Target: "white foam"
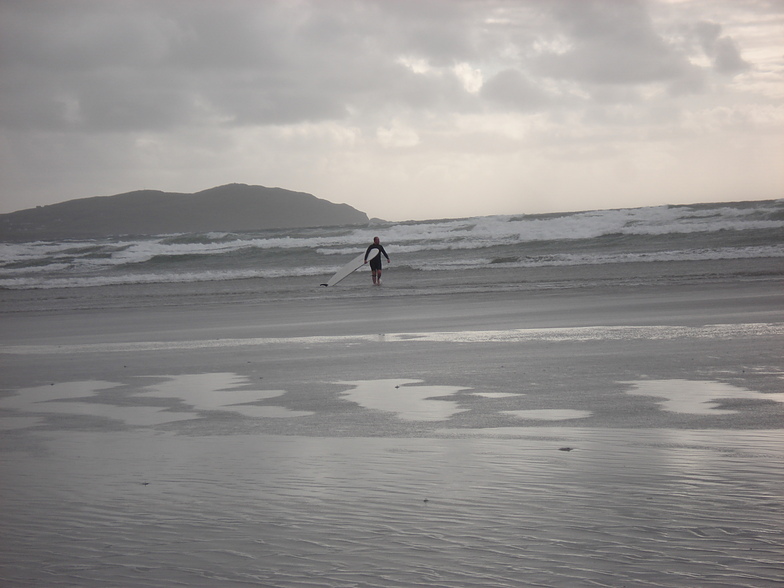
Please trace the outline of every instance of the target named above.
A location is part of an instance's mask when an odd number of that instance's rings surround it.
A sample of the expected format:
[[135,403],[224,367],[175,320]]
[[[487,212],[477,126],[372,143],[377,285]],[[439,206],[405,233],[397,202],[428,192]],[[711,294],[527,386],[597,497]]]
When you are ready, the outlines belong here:
[[485,258],[450,260],[424,260],[418,263],[412,263],[412,267],[426,271],[440,271],[456,269],[462,270],[486,267],[490,264],[496,264],[501,268],[524,268],[614,264],[658,262],[727,260],[745,259],[778,258],[784,257],[784,245],[745,247],[730,247],[707,249],[696,249],[627,253],[605,254],[574,253],[533,256],[501,262]]
[[338,266],[334,268],[314,267],[305,267],[240,270],[215,270],[196,272],[128,274],[63,277],[21,277],[0,279],[0,287],[10,289],[41,289],[76,288],[139,284],[185,283],[252,279],[257,278],[268,279],[303,276],[317,276],[336,271]]

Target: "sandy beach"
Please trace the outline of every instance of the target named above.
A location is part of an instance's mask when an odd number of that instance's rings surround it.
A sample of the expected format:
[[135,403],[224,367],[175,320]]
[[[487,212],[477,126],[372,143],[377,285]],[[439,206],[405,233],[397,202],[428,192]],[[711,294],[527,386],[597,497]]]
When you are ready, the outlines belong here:
[[397,296],[392,284],[357,298],[321,296],[317,289],[294,299],[191,300],[186,305],[108,304],[105,308],[58,305],[55,291],[36,308],[4,312],[1,321],[0,464],[3,532],[0,573],[2,586],[468,586],[777,586],[784,580],[784,385],[784,308],[779,281],[558,290]]

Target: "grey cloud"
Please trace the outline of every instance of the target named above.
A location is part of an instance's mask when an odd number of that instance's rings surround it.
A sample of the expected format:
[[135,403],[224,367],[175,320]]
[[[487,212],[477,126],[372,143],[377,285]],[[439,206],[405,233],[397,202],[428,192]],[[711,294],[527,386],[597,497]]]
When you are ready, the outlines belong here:
[[750,69],[751,65],[742,58],[740,51],[732,38],[725,36],[721,36],[722,28],[718,23],[702,22],[695,25],[695,33],[706,55],[712,60],[715,71],[725,75],[735,75]]
[[223,84],[217,87],[203,88],[202,94],[217,115],[225,117],[228,124],[237,125],[257,124],[261,125],[274,124],[287,124],[305,121],[314,121],[344,118],[347,112],[345,105],[333,97],[314,92],[305,84],[298,85],[293,82],[282,85],[270,84],[261,82],[249,83],[239,79],[227,84],[225,79]]
[[749,63],[743,60],[733,40],[727,37],[725,37],[717,40],[714,50],[714,67],[720,73],[729,75],[740,73],[747,70],[751,67]]
[[268,71],[287,67],[292,55],[297,55],[296,24],[284,10],[286,3],[270,2],[206,2],[202,0],[196,0],[191,3],[174,2],[169,4],[168,20],[173,23],[168,39],[168,51],[164,65],[183,69],[198,74],[212,70],[227,73],[246,71]]
[[695,66],[691,66],[683,70],[681,75],[671,81],[667,86],[667,91],[670,96],[678,96],[704,93],[708,87],[708,76],[704,69]]
[[[456,61],[469,60],[477,56],[477,48],[472,34],[476,27],[477,20],[487,9],[487,5],[464,0],[394,0],[371,0],[364,5],[372,8],[372,21],[385,53],[409,54],[425,57],[435,65],[448,66]],[[368,8],[351,8],[358,11],[357,17],[362,22],[368,22]],[[340,7],[348,7],[341,3]]]
[[500,72],[486,82],[481,91],[481,96],[513,110],[525,111],[534,110],[542,106],[548,102],[546,94],[533,82],[517,70],[509,69]]
[[463,8],[452,10],[452,3],[430,2],[342,2],[328,3],[168,1],[155,2],[51,2],[19,3],[20,8],[5,6],[0,32],[3,73],[2,126],[100,131],[166,129],[183,124],[199,124],[210,114],[227,124],[279,124],[342,118],[355,106],[375,110],[387,104],[423,108],[459,102],[460,86],[451,76],[433,77],[418,76],[394,63],[400,55],[422,56],[433,62],[445,62],[469,51],[465,32]]
[[188,97],[178,90],[171,79],[176,77],[158,67],[166,58],[171,27],[159,16],[116,11],[112,3],[68,2],[7,2],[0,6],[0,61],[3,99],[0,105],[0,124],[6,127],[52,130],[121,130],[169,127],[184,116]]
[[571,47],[563,53],[551,52],[543,55],[536,64],[537,70],[541,75],[598,84],[636,84],[658,82],[670,82],[690,73],[691,66],[685,56],[667,43],[655,30],[644,3],[634,0],[620,2],[612,0],[572,0],[558,4],[555,15],[571,43]]
[[152,11],[122,10],[118,4],[80,1],[64,2],[37,0],[33,2],[5,2],[0,4],[0,62],[3,67],[23,66],[36,69],[41,72],[54,71],[62,72],[77,71],[107,67],[129,67],[152,66],[165,55],[175,28],[170,20]]
[[168,129],[191,120],[195,109],[194,96],[179,90],[171,81],[177,75],[141,73],[137,71],[98,70],[84,72],[54,73],[44,76],[20,72],[6,72],[1,88],[3,99],[0,103],[0,124],[6,128],[63,131],[120,131]]
[[169,81],[157,79],[161,76],[124,74],[114,72],[103,74],[94,74],[79,85],[79,94],[68,122],[73,126],[99,131],[161,130],[187,123],[192,118],[193,108],[192,96],[172,86]]
[[[627,87],[656,82],[666,84],[673,95],[701,92],[707,87],[704,70],[689,63],[685,49],[668,43],[655,29],[643,0],[468,1],[464,0],[263,1],[229,0],[128,0],[123,2],[36,0],[36,2],[0,2],[0,125],[12,128],[90,131],[159,130],[198,125],[270,125],[341,119],[359,113],[352,124],[373,124],[376,118],[397,109],[461,112],[477,110],[479,99],[491,107],[528,111],[562,104],[545,91],[542,79],[573,82],[602,102],[600,87]],[[707,23],[690,30],[690,42],[712,57],[715,71],[731,75],[748,67],[732,39],[721,34],[721,27]],[[478,98],[465,90],[450,68],[462,61],[483,70],[488,77]],[[399,64],[400,57],[424,60],[435,71],[421,74]],[[537,41],[561,36],[568,43],[560,50],[534,51]]]
[[318,88],[310,83],[319,76],[318,64],[310,64],[283,23],[288,21],[286,15],[274,14],[270,7],[285,7],[285,3],[150,2],[109,3],[89,2],[17,3],[11,11],[7,3],[3,8],[0,36],[3,102],[0,108],[3,126],[85,130],[167,129],[180,124],[197,123],[205,113],[198,104],[213,106],[216,114],[227,114],[227,119],[268,123],[281,123],[342,115],[344,109],[335,106],[328,96],[320,101]]

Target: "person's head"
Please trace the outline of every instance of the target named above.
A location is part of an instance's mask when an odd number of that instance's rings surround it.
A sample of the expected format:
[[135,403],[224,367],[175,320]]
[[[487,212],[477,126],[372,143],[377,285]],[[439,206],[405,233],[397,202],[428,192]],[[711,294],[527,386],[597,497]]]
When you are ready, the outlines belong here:
[[373,241],[377,246],[380,242],[380,241],[379,237],[374,237]]

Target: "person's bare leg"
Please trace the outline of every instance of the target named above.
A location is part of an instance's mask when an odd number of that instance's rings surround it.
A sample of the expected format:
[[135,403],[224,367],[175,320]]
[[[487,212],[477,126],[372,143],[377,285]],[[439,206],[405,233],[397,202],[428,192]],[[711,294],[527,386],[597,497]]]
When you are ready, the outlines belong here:
[[372,270],[372,281],[375,286],[377,283],[377,270]]
[[381,284],[381,274],[382,272],[379,268],[376,273],[376,279],[375,283],[380,286]]

